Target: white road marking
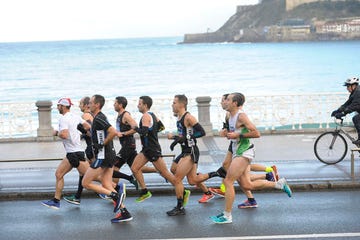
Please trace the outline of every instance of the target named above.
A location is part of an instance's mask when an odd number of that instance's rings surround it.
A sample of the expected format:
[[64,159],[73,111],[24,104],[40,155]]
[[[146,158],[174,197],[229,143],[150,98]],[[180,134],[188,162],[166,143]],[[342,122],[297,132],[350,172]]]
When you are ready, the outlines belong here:
[[309,234],[289,235],[282,235],[262,236],[252,236],[232,237],[218,237],[210,238],[212,237],[200,238],[181,238],[163,239],[166,240],[185,240],[183,239],[190,240],[197,240],[201,239],[214,240],[251,240],[272,239],[292,239],[313,238],[333,238],[340,237],[344,238],[355,237],[360,237],[360,232],[357,232],[353,233],[336,233],[316,234]]

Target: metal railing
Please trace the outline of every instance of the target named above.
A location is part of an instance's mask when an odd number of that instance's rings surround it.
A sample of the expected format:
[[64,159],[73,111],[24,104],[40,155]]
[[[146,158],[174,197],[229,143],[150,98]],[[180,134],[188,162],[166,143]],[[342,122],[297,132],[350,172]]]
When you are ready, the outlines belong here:
[[[272,95],[260,96],[246,96],[246,100],[244,109],[252,120],[261,131],[275,131],[285,129],[290,130],[299,130],[307,128],[315,129],[328,128],[333,121],[330,116],[331,112],[342,104],[347,98],[349,94],[343,93],[315,93],[311,94]],[[20,103],[0,103],[0,138],[13,138],[36,137],[39,125],[37,109],[34,103]],[[172,98],[154,98],[152,110],[162,121],[166,128],[165,132],[171,132],[176,131],[176,120],[171,110]],[[217,97],[211,97],[210,108],[210,118],[214,131],[221,129],[225,116],[225,111],[220,107],[221,96]],[[107,99],[103,112],[107,115],[110,122],[115,123],[117,113],[113,109],[113,99]],[[137,109],[138,98],[134,99],[128,99],[128,104],[127,109],[138,122],[141,116]],[[53,102],[51,114],[51,124],[56,130],[58,122],[59,114],[56,108],[56,102]],[[195,116],[198,116],[198,108],[195,98],[189,98],[188,110]],[[71,110],[76,113],[80,114],[77,101]]]

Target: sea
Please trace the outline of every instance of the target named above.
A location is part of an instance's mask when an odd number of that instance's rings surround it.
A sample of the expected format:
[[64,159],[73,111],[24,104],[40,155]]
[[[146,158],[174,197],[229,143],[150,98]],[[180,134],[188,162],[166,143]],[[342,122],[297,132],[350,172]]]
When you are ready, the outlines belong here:
[[153,38],[91,40],[0,43],[0,103],[33,102],[40,100],[48,100],[55,101],[63,96],[77,100],[86,95],[100,94],[110,100],[120,95],[135,99],[142,95],[148,95],[154,98],[167,98],[172,99],[175,94],[184,94],[191,98],[199,96],[212,96],[218,97],[225,93],[240,92],[246,95],[265,95],[331,92],[347,92],[342,85],[346,78],[353,76],[360,76],[360,41],[299,42],[281,43],[224,43],[180,44],[182,37]]

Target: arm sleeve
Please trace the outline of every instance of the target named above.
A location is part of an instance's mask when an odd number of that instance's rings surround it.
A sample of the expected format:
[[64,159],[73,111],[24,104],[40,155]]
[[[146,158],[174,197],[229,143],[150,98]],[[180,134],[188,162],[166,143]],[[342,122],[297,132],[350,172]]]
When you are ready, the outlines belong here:
[[149,128],[148,127],[144,127],[144,126],[140,128],[138,127],[137,126],[134,130],[141,135],[143,135],[144,136],[148,134]]
[[202,126],[198,123],[196,123],[193,127],[194,132],[193,134],[194,138],[199,138],[206,135],[205,131]]
[[160,120],[157,122],[157,126],[158,132],[160,132],[166,129],[165,128],[165,127],[161,121]]
[[88,131],[84,128],[83,124],[79,123],[77,126],[77,130],[79,130],[82,134],[86,134],[87,132]]

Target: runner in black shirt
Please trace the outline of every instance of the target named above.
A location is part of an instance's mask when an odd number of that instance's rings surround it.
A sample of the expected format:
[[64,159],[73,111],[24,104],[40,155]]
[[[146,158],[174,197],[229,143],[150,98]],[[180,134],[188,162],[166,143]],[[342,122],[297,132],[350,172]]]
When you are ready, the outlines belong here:
[[[95,158],[90,167],[85,174],[82,182],[84,187],[93,191],[110,196],[114,202],[114,212],[116,212],[116,217],[110,221],[114,222],[131,221],[132,217],[124,206],[123,201],[126,195],[125,184],[118,184],[118,192],[114,189],[112,179],[113,169],[116,153],[113,146],[113,139],[116,135],[116,129],[110,125],[105,115],[101,111],[101,110],[105,103],[104,97],[100,95],[94,95],[90,100],[90,110],[94,117],[91,130],[92,140],[94,148]],[[101,185],[93,183],[93,181],[99,179],[100,176],[101,181]]]

